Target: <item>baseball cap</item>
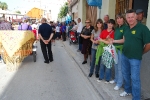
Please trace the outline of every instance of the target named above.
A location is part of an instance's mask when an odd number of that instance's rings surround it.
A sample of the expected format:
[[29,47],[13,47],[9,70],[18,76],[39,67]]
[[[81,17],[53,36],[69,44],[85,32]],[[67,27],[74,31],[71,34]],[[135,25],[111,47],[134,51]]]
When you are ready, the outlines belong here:
[[141,9],[137,9],[136,12],[136,14],[141,13],[144,11]]

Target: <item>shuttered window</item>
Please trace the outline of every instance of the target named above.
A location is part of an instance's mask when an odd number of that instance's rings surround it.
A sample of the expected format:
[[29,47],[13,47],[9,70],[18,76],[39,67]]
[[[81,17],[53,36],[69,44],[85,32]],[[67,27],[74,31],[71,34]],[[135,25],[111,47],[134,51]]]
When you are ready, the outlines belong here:
[[132,9],[133,0],[116,0],[116,14],[120,13],[125,14],[127,10]]

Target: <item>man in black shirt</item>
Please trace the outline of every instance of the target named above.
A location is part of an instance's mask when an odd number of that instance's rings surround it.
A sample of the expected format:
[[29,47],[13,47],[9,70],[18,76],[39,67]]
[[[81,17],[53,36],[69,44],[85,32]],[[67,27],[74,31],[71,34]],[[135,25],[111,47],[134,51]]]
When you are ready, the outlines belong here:
[[52,31],[54,35],[53,36],[52,41],[54,44],[55,47],[55,41],[56,37],[55,28],[56,28],[53,22],[51,20],[50,25],[52,27]]
[[[42,18],[41,22],[43,23],[39,26],[39,30],[38,31],[40,40],[41,48],[45,61],[43,62],[48,64],[50,60],[51,63],[53,61],[53,57],[51,49],[51,40],[53,36],[52,29],[52,27],[48,24],[46,22],[46,18]],[[48,53],[47,51],[48,49]]]

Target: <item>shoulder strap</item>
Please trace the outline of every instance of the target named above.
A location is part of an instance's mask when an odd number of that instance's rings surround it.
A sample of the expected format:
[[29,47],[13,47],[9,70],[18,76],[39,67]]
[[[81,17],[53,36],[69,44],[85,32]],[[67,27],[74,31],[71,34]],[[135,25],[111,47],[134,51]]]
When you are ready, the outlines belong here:
[[111,35],[114,31],[113,30],[108,34]]

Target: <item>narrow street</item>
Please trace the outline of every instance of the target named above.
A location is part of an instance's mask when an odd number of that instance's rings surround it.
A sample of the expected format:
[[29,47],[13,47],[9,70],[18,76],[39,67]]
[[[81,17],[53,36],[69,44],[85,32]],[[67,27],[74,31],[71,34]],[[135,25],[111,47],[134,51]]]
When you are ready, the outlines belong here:
[[32,56],[27,57],[23,62],[21,67],[20,67],[18,71],[12,72],[8,72],[6,69],[5,65],[4,65],[0,63],[0,100],[103,100],[103,99],[93,87],[89,81],[85,76],[81,70],[78,65],[71,56],[71,53],[67,53],[70,51],[66,51],[62,42],[63,41],[56,41],[56,46],[52,46],[53,53],[54,57],[54,61],[49,64],[45,64],[44,61],[43,56],[41,52],[40,46],[38,44],[37,57],[37,61],[35,64],[33,61]]

